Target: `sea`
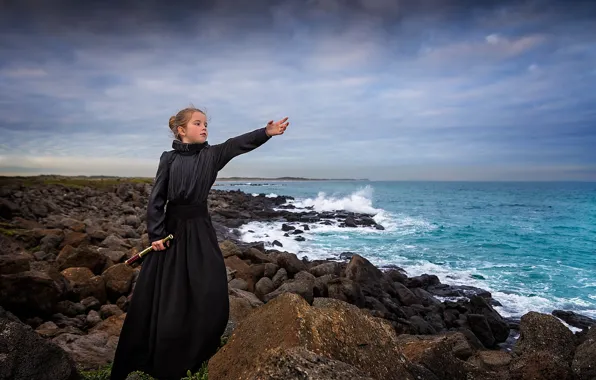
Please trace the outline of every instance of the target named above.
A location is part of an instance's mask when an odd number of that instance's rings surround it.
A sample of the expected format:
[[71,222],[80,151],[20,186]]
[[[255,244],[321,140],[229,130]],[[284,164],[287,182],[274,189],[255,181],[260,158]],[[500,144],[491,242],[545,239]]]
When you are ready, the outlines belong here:
[[359,181],[262,181],[257,182],[217,182],[216,189],[239,190],[252,195],[264,194],[269,197],[284,195],[296,198],[291,202],[299,212],[311,208],[319,212],[341,210],[373,214],[376,222],[385,227],[384,231],[371,228],[347,228],[334,225],[310,224],[310,230],[304,232],[305,241],[299,242],[292,237],[284,237],[280,222],[252,222],[241,227],[242,239],[247,242],[264,241],[269,249],[275,239],[283,244],[283,250],[313,259],[337,258],[341,252],[356,252],[378,266],[391,264],[402,267],[410,277],[426,273],[437,275],[442,283],[475,286],[489,291],[503,305],[495,308],[502,316],[518,318],[530,311],[549,313],[556,309],[573,311],[596,319],[596,182],[403,182]]

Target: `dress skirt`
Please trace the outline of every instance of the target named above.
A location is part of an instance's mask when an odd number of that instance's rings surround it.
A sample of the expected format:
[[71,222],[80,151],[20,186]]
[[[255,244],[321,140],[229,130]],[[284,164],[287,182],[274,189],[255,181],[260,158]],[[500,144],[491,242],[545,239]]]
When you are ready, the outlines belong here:
[[112,369],[111,380],[122,380],[132,371],[140,370],[160,380],[178,380],[186,375],[187,369],[196,372],[216,351],[228,321],[229,311],[227,276],[225,265],[206,204],[182,205],[168,205],[166,211],[166,229],[175,236],[165,251],[153,251],[145,257],[120,335],[120,342],[116,351]]

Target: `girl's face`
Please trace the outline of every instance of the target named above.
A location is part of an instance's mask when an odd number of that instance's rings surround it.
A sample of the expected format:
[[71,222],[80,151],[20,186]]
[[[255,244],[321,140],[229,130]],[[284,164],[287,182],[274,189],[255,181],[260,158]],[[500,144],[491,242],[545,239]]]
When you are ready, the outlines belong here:
[[194,112],[191,117],[190,120],[184,129],[179,127],[179,131],[181,138],[182,142],[187,143],[204,143],[207,139],[208,136],[206,116],[200,112]]

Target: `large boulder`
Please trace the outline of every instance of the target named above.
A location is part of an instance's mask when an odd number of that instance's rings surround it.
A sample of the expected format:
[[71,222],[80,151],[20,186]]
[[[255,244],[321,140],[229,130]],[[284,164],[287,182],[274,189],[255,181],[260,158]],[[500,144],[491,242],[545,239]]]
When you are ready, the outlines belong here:
[[316,360],[316,356],[322,357],[321,366],[336,366],[346,373],[352,371],[360,376],[376,379],[402,379],[407,380],[415,378],[406,365],[406,360],[399,351],[396,332],[387,321],[373,317],[354,306],[338,300],[330,299],[320,302],[316,298],[311,307],[302,296],[291,293],[283,293],[263,306],[252,311],[238,326],[228,342],[209,362],[209,378],[222,380],[226,379],[259,378],[258,374],[263,374],[263,368],[276,368],[283,374],[294,374],[285,379],[295,379],[304,378],[296,368]]
[[577,348],[572,364],[572,369],[574,374],[578,380],[591,380],[596,379],[596,326],[592,326],[588,331],[584,341]]
[[317,354],[303,347],[293,347],[288,349],[278,348],[272,350],[269,357],[270,359],[254,372],[254,379],[283,380],[301,379],[334,380],[345,379],[376,380],[352,365]]
[[83,335],[68,333],[61,334],[51,340],[52,342],[59,346],[73,358],[81,368],[88,370],[98,369],[113,361],[120,333],[126,314],[122,314],[118,316],[112,316],[101,322],[91,329],[87,335]]
[[19,273],[0,275],[0,304],[11,310],[16,314],[23,317],[27,317],[41,315],[51,315],[55,306],[64,294],[65,289],[63,284],[58,282],[47,273],[39,271],[28,271]]
[[575,335],[555,317],[551,315],[534,312],[529,312],[520,319],[520,337],[513,350],[514,357],[510,365],[511,379],[530,379],[561,380],[572,379],[571,363],[575,350]]
[[0,316],[0,379],[23,380],[79,380],[80,376],[76,368],[75,363],[71,357],[56,345],[44,339],[28,326],[14,320]]
[[398,338],[401,351],[407,359],[424,367],[435,375],[438,379],[444,379],[463,380],[467,379],[469,370],[464,365],[467,359],[472,356],[474,350],[462,333],[457,332],[444,335],[431,336],[401,335]]
[[31,267],[29,262],[33,261],[33,256],[27,253],[23,252],[18,254],[12,254],[4,255],[0,254],[0,275],[7,274],[13,274],[21,272],[29,271]]
[[534,312],[530,312],[522,316],[520,323],[520,336],[513,351],[515,355],[519,356],[533,352],[543,351],[560,358],[566,363],[570,363],[573,358],[575,350],[575,337],[573,333],[555,317],[551,315]]

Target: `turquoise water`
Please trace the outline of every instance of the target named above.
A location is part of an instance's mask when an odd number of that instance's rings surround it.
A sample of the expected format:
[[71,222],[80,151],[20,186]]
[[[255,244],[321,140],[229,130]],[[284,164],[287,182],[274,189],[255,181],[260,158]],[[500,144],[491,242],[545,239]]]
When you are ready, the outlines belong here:
[[504,315],[518,317],[530,310],[550,313],[554,309],[572,310],[596,318],[596,183],[512,183],[428,182],[266,182],[256,186],[240,183],[232,183],[215,187],[219,189],[239,189],[249,194],[288,195],[296,197],[296,207],[313,206],[317,211],[342,210],[374,213],[376,221],[386,227],[385,231],[361,228],[347,229],[334,226],[312,226],[305,236],[307,240],[301,243],[284,236],[279,223],[252,223],[241,228],[245,241],[263,240],[270,242],[276,239],[284,244],[284,249],[309,258],[325,258],[347,251],[362,254],[375,264],[395,264],[402,267],[411,275],[426,273],[436,274],[444,283],[473,285],[489,290],[504,306],[497,309]]

